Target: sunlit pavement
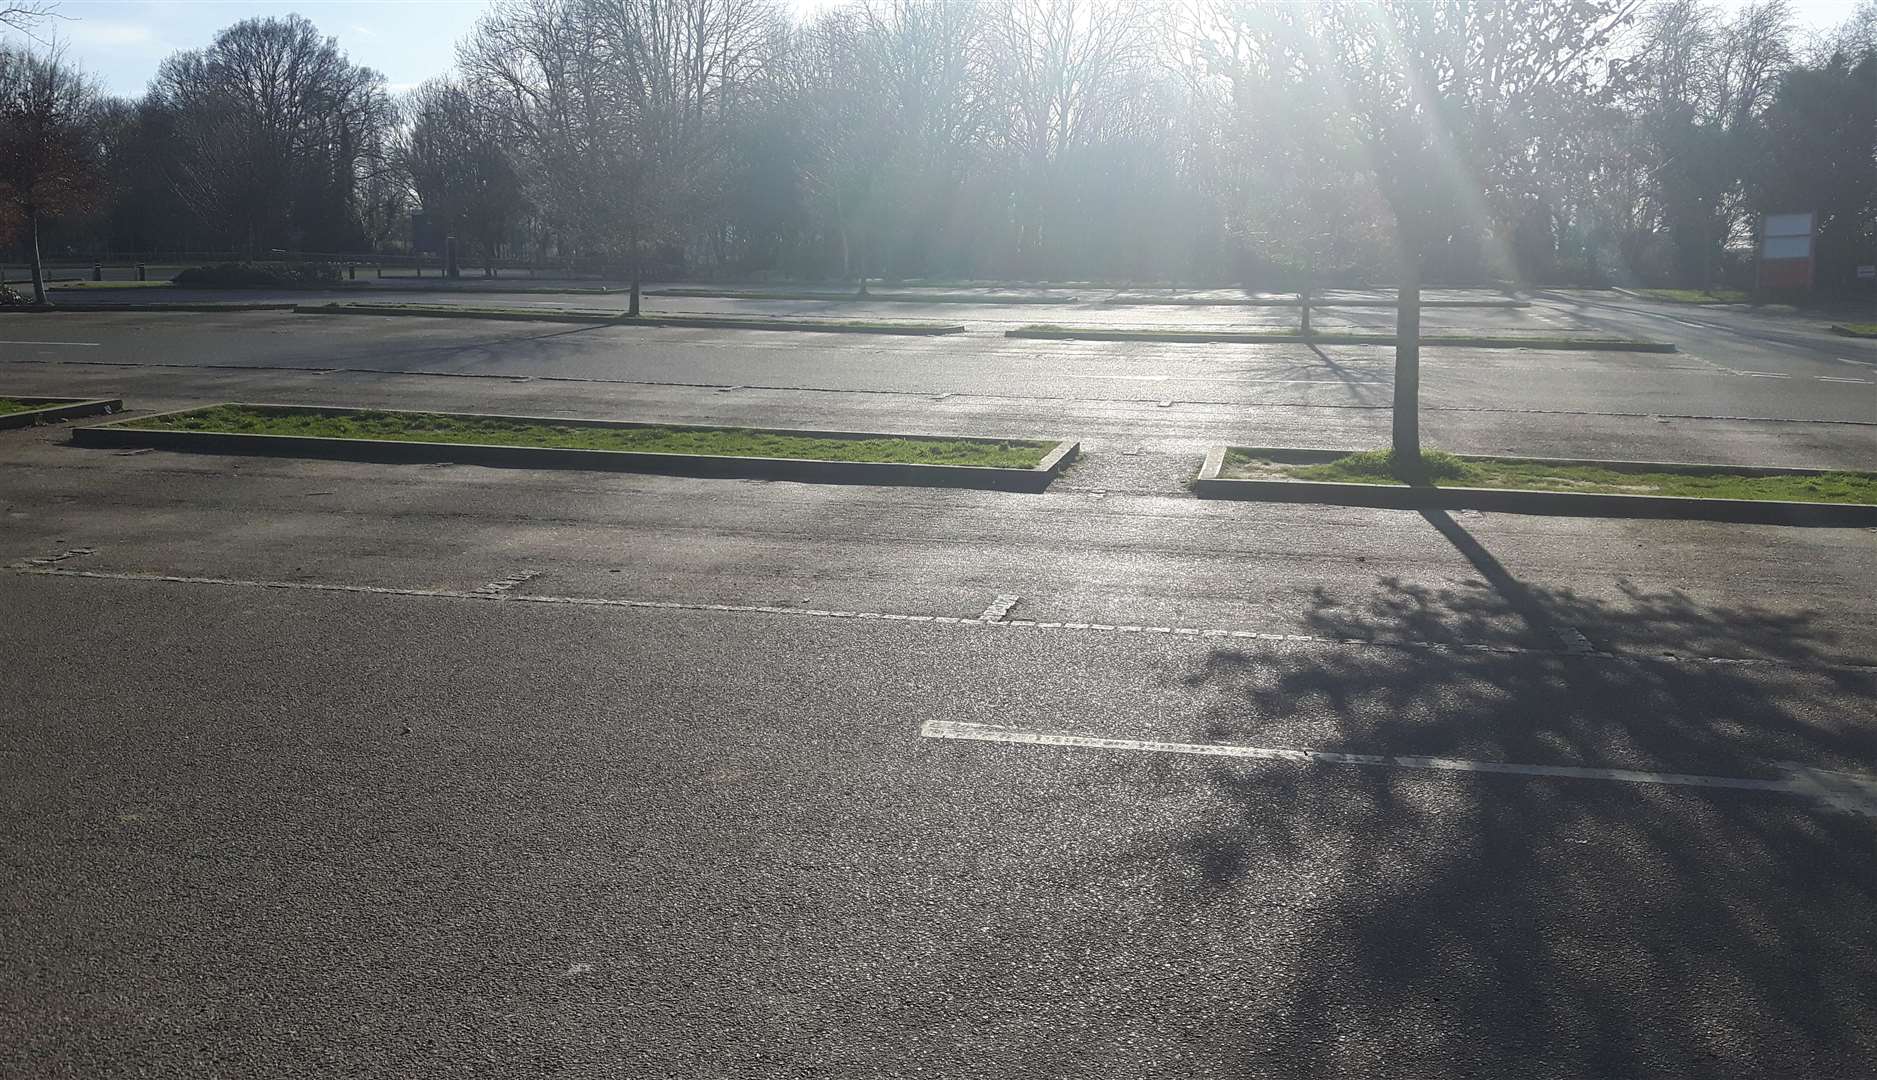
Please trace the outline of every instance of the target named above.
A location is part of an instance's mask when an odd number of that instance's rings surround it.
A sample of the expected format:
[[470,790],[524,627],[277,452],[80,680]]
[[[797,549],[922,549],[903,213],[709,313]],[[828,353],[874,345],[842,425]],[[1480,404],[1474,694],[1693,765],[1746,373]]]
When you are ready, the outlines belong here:
[[[1089,457],[1045,496],[79,450],[53,430],[0,433],[0,782],[9,847],[0,936],[0,1075],[1353,1076],[1863,1075],[1877,1050],[1876,794],[1876,531],[1200,503],[1181,488],[1211,441],[1373,446],[1386,434],[1386,350],[1062,345],[976,335],[922,342],[306,318],[95,314],[0,322],[0,358],[0,390],[121,394],[141,409],[232,398],[1083,438]],[[1831,358],[1706,326],[1675,356],[1429,350],[1428,438],[1449,449],[1877,466],[1877,392],[1805,378]]]

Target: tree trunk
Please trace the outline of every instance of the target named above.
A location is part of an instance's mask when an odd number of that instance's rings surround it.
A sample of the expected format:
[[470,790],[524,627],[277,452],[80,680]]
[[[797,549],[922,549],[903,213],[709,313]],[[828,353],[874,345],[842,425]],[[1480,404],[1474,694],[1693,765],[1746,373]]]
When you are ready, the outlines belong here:
[[1420,305],[1420,263],[1417,255],[1410,255],[1404,259],[1398,294],[1398,304],[1392,423],[1392,447],[1396,471],[1418,471],[1421,464],[1418,420]]
[[27,211],[28,229],[28,239],[30,251],[32,285],[34,293],[34,302],[39,305],[48,305],[43,264],[39,241],[39,214],[36,207],[29,207]]
[[629,317],[638,317],[640,313],[641,281],[641,269],[642,265],[636,235],[632,242],[632,267],[629,298],[629,309],[627,313]]

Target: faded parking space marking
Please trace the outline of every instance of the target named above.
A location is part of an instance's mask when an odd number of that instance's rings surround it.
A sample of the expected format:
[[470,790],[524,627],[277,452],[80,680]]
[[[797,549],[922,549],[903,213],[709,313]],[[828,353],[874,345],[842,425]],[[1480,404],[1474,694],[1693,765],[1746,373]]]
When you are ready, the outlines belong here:
[[1010,729],[957,721],[924,721],[920,730],[921,737],[1106,750],[1228,757],[1312,765],[1348,766],[1599,781],[1643,785],[1750,791],[1800,796],[1843,811],[1877,818],[1877,778],[1789,764],[1781,766],[1786,775],[1783,779],[1720,776],[1639,770],[1508,763],[1432,757],[1361,754],[1222,744],[1181,743]]

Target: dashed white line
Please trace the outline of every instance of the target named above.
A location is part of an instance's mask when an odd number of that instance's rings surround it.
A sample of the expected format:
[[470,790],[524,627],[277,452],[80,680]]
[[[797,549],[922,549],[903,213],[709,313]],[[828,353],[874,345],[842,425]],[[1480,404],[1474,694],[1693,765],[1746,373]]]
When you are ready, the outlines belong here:
[[1852,378],[1817,376],[1813,376],[1817,380],[1832,383],[1866,385],[1873,385],[1872,380]]
[[1003,728],[965,722],[928,720],[920,728],[922,737],[1092,749],[1228,757],[1307,764],[1387,768],[1600,781],[1632,784],[1751,791],[1802,796],[1848,812],[1877,817],[1877,778],[1785,764],[1785,779],[1721,776],[1637,770],[1509,763],[1419,756],[1375,755],[1222,744],[1199,744],[1076,735],[1068,733]]
[[47,346],[101,347],[101,343],[68,341],[20,341],[0,340],[0,345]]
[[989,622],[977,617],[680,601],[383,586],[333,582],[244,579],[123,571],[79,570],[32,563],[16,563],[5,568],[21,575],[315,592],[643,610],[775,615],[796,617],[948,625],[1019,632],[1034,630],[1063,630],[1124,634],[1161,635],[1450,654],[1484,654],[1627,663],[1634,662],[1877,672],[1877,664],[1825,661],[1801,663],[1773,659],[1609,652],[1583,652],[1565,648],[1551,649],[1484,643],[1453,643],[1321,636],[1236,629],[1045,621],[1007,618]]
[[1011,610],[1021,599],[1017,594],[1001,594],[996,597],[979,616],[980,620],[987,623],[997,623],[1006,620]]
[[1750,377],[1761,378],[1786,379],[1791,377],[1789,374],[1748,371],[1741,371],[1740,374]]
[[477,587],[475,591],[480,594],[489,595],[502,595],[507,594],[516,587],[542,575],[543,571],[536,569],[524,569],[505,577]]

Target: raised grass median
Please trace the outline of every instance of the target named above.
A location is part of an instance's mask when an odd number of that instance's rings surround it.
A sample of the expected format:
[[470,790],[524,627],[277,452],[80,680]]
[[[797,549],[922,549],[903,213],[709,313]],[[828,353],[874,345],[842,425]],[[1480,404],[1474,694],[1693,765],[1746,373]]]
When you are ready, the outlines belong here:
[[118,399],[103,399],[27,396],[0,396],[0,429],[18,428],[100,414],[108,414],[122,409],[122,401]]
[[1207,497],[1421,509],[1464,508],[1533,513],[1694,518],[1784,524],[1877,524],[1877,472],[1756,467],[1707,464],[1462,456],[1430,450],[1416,464],[1405,465],[1389,451],[1350,451],[1264,447],[1216,447],[1207,457],[1194,489]]
[[440,305],[331,302],[293,307],[299,314],[398,316],[587,324],[641,327],[701,328],[925,336],[945,335],[964,332],[961,324],[872,320],[838,320],[777,316],[730,316],[681,314],[631,315],[617,311],[559,308],[509,308],[463,305]]
[[751,289],[718,289],[702,287],[669,287],[644,291],[646,296],[693,298],[714,298],[759,301],[816,301],[862,303],[1029,305],[1059,305],[1081,303],[1077,296],[1056,294],[1034,295],[999,293],[978,294],[947,292],[882,291],[861,294],[856,291],[835,292],[826,290],[796,289],[759,290]]
[[470,464],[663,472],[691,475],[849,483],[902,484],[1040,490],[1075,458],[1077,444],[1064,441],[653,424],[626,421],[235,403],[227,403],[76,429],[73,441],[88,446],[138,446],[226,453],[263,453],[386,461],[446,461]]
[[[1360,345],[1394,345],[1397,339],[1393,333],[1313,332],[1307,335],[1295,330],[1245,330],[1226,328],[1175,328],[1131,329],[1085,326],[1065,326],[1038,324],[1005,331],[1006,338],[1131,342]],[[1584,336],[1479,334],[1423,334],[1418,341],[1424,346],[1592,351],[1677,352],[1675,344],[1639,339]]]

